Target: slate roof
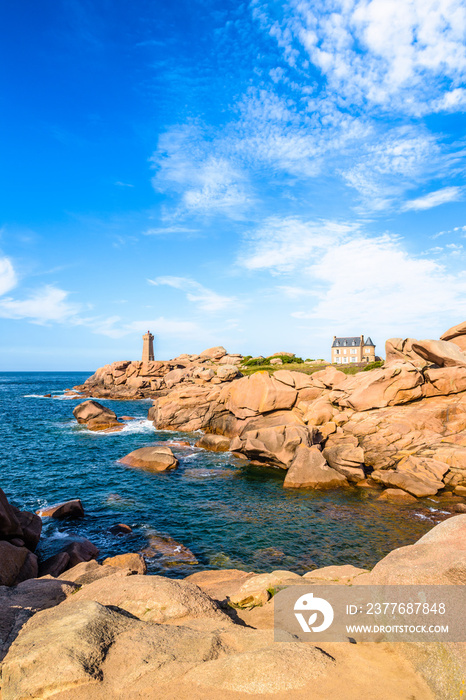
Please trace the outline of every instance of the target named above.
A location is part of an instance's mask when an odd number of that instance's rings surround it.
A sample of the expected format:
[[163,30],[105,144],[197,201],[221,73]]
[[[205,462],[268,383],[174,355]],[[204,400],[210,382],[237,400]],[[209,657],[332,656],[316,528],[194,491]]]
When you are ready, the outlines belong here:
[[372,341],[370,337],[365,340],[364,346],[371,346],[375,347],[375,345]]
[[362,345],[360,335],[355,337],[345,337],[335,338],[332,344],[332,347],[358,347]]

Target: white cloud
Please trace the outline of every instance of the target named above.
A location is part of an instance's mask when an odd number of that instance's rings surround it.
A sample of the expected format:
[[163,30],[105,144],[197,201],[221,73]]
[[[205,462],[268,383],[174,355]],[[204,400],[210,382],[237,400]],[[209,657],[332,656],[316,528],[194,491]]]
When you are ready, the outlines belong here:
[[452,97],[445,99],[452,105],[463,97],[454,91],[460,86],[466,65],[466,47],[464,41],[466,25],[466,9],[462,0],[404,0],[402,8],[397,0],[335,0],[331,3],[321,0],[290,0],[281,5],[282,12],[268,9],[273,4],[262,0],[253,0],[252,5],[259,21],[277,41],[291,67],[304,67],[307,59],[325,76],[328,91],[339,96],[344,104],[395,108],[400,111],[417,114],[437,110],[442,93],[451,92]]
[[234,218],[240,216],[241,211],[252,202],[251,189],[244,174],[223,153],[215,154],[215,147],[198,128],[187,125],[183,127],[173,127],[160,137],[158,147],[150,159],[157,172],[152,182],[155,189],[165,192],[171,189],[180,194],[181,201],[179,213],[224,214]]
[[418,181],[423,181],[434,173],[439,174],[441,157],[440,149],[434,137],[422,130],[411,127],[401,127],[393,129],[373,143],[363,146],[363,155],[355,158],[352,166],[343,173],[346,182],[358,191],[366,210],[380,210],[387,209]]
[[13,266],[11,260],[7,257],[2,257],[0,260],[0,296],[5,294],[15,287],[17,284],[17,277]]
[[156,286],[165,285],[186,292],[186,297],[188,301],[196,304],[201,311],[212,312],[217,312],[237,305],[237,301],[235,297],[229,297],[221,295],[193,280],[188,278],[167,276],[158,277],[154,280],[148,279],[149,284]]
[[410,201],[406,202],[404,206],[404,210],[426,210],[443,204],[461,199],[462,195],[462,187],[446,187]]
[[143,235],[149,236],[168,235],[180,233],[197,233],[198,229],[188,227],[184,226],[168,226],[162,227],[150,228],[143,232]]
[[[426,319],[455,315],[458,319],[466,317],[466,275],[449,273],[445,267],[432,260],[414,257],[408,254],[399,240],[387,235],[373,239],[359,237],[338,246],[330,247],[318,262],[310,266],[307,272],[313,284],[324,283],[327,288],[321,294],[318,303],[306,317],[353,327],[378,328],[395,328],[408,327],[411,334]],[[295,316],[302,318],[303,314],[298,312]]]
[[[240,262],[251,270],[268,270],[272,275],[285,277],[286,283],[275,286],[277,298],[286,303],[294,319],[309,319],[313,335],[321,337],[347,333],[352,335],[363,333],[383,339],[397,335],[424,335],[426,326],[432,326],[433,320],[452,320],[466,318],[466,273],[453,267],[454,258],[465,253],[462,246],[454,243],[442,250],[432,250],[416,256],[407,251],[401,238],[389,234],[374,237],[369,235],[358,225],[312,222],[277,218],[269,222],[246,243],[249,249]],[[441,264],[435,258],[439,253],[443,255]],[[298,330],[295,342],[301,342]]]
[[303,260],[308,260],[310,256],[317,255],[322,251],[344,239],[349,235],[359,230],[359,223],[344,223],[323,220],[316,222],[303,221],[296,217],[283,218],[271,217],[265,221],[263,226],[249,235],[249,239],[246,244],[246,250],[240,255],[239,264],[249,270],[267,269],[274,272],[286,272],[300,266]]
[[52,285],[48,285],[35,291],[25,299],[20,300],[7,297],[0,299],[0,317],[14,319],[28,319],[32,322],[37,324],[44,325],[50,322],[57,322],[61,323],[75,318],[80,310],[80,305],[68,302],[69,293]]

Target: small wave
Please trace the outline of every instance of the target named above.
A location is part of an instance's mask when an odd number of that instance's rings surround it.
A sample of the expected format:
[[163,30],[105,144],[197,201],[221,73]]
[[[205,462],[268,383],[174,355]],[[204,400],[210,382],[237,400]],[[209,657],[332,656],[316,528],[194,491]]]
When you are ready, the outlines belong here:
[[185,456],[184,454],[182,458],[183,463],[193,461],[199,458],[203,453],[201,452],[196,452]]
[[80,400],[84,398],[84,397],[80,395],[68,394],[61,394],[58,392],[50,396],[41,395],[37,394],[32,394],[24,395],[23,398],[32,398],[45,399],[52,400],[50,399],[61,400]]
[[47,540],[52,540],[56,539],[61,540],[66,539],[70,539],[71,537],[69,533],[63,532],[57,530],[57,531],[54,532],[50,534],[47,534]]
[[[152,422],[146,419],[136,419],[123,424],[123,428],[116,430],[86,431],[93,436],[104,437],[133,434],[154,434],[155,430]],[[80,428],[86,428],[86,426],[80,425]]]
[[43,395],[33,394],[27,394],[29,395],[24,395],[23,398],[41,398],[39,399],[46,398],[50,398]]
[[414,513],[414,516],[419,518],[423,520],[426,520],[431,521],[431,517],[430,517],[427,515],[420,513]]
[[133,420],[126,423],[123,429],[119,432],[124,434],[131,433],[154,433],[155,429],[152,421],[145,419],[136,419],[138,420]]

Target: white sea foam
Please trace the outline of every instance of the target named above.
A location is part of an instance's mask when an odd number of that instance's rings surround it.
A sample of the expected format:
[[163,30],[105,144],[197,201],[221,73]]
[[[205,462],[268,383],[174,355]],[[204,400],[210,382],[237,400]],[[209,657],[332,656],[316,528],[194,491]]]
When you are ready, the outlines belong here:
[[152,421],[145,419],[135,419],[137,420],[128,421],[120,432],[120,434],[135,433],[154,433],[155,429]]
[[83,397],[79,395],[66,394],[66,395],[61,392],[57,392],[51,396],[47,396],[35,394],[24,395],[23,398],[34,398],[52,400],[50,399],[59,400],[81,400]]

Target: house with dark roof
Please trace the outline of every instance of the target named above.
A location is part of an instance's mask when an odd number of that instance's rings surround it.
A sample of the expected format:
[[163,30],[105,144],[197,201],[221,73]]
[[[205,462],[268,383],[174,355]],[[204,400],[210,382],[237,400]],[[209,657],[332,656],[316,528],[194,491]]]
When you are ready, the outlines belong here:
[[375,346],[370,337],[365,340],[363,335],[352,337],[338,337],[334,336],[331,348],[331,363],[342,364],[370,362],[375,361]]

